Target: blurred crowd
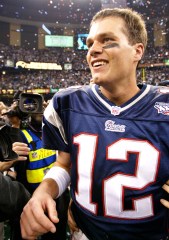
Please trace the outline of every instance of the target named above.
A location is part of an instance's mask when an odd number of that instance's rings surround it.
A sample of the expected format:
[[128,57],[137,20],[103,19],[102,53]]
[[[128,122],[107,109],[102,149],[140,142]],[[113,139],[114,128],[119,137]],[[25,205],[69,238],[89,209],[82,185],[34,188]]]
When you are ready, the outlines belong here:
[[[74,85],[82,85],[89,84],[91,76],[86,60],[86,51],[83,50],[81,51],[73,49],[69,50],[66,50],[62,48],[57,48],[38,50],[27,50],[20,47],[8,46],[0,44],[0,66],[3,70],[8,60],[12,60],[15,66],[17,61],[32,62],[37,62],[56,63],[62,66],[62,70],[25,70],[14,68],[16,67],[7,68],[1,73],[0,78],[0,89],[9,89],[20,90],[22,91],[27,89],[46,88],[54,89],[57,88],[63,88]],[[139,66],[137,73],[138,74],[137,78],[139,82],[143,81],[157,86],[159,82],[169,79],[169,66],[164,66],[152,67],[153,64],[160,63],[164,63],[165,60],[169,58],[169,46],[161,46],[163,47],[148,48],[144,57],[139,64],[147,64],[150,66],[145,68]],[[64,64],[71,64],[71,69],[64,69]]]
[[[10,69],[5,69],[5,74],[1,74],[0,85],[0,89],[8,89],[21,90],[39,88],[62,88],[74,85],[80,85],[89,84],[90,78],[90,72],[85,58],[86,52],[84,51],[73,50],[69,51],[64,51],[64,49],[56,49],[34,50],[26,50],[22,48],[17,47],[0,45],[1,50],[0,55],[0,65],[2,69],[6,64],[7,60],[12,60],[16,64],[17,61],[31,62],[35,62],[56,63],[62,66],[62,71],[55,70],[47,71],[49,70],[23,71],[13,68],[12,67],[13,71],[7,71]],[[72,69],[66,70],[64,68],[64,63],[68,64],[71,63]]]

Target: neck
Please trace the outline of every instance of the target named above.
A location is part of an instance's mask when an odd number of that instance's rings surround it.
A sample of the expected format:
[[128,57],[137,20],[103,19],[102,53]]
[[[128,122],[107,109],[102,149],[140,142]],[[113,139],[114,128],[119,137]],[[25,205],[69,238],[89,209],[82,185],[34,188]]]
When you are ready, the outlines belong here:
[[127,85],[129,86],[118,87],[120,86],[113,88],[108,88],[101,86],[100,85],[100,90],[103,95],[110,101],[114,103],[115,105],[119,106],[123,104],[129,100],[137,94],[140,90],[137,85],[131,86]]

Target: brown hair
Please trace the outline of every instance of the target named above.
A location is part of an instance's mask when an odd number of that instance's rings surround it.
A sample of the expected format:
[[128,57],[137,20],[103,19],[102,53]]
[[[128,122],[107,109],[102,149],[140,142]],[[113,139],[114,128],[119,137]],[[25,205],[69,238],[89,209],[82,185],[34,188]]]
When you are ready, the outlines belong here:
[[137,43],[141,43],[144,45],[144,49],[146,49],[147,43],[147,32],[146,28],[145,23],[141,15],[135,11],[129,8],[111,8],[113,9],[108,8],[100,11],[94,16],[91,22],[90,26],[91,28],[92,24],[98,20],[103,19],[107,17],[118,17],[124,20],[125,26],[125,27],[123,30],[126,35],[128,38],[130,44],[133,45]]

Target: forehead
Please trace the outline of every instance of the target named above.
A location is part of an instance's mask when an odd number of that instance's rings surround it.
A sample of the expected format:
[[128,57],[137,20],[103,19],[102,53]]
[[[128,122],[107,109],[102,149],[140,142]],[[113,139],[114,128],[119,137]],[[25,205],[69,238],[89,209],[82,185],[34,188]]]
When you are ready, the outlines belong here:
[[100,35],[108,33],[112,33],[112,35],[116,35],[115,36],[124,34],[125,30],[125,24],[124,20],[119,17],[107,17],[105,18],[99,19],[92,23],[89,33],[88,38],[93,38]]

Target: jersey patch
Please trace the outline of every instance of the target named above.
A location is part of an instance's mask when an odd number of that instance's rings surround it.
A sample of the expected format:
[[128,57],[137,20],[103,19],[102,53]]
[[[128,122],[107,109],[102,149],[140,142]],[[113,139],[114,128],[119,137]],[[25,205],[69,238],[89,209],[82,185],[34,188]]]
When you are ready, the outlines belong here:
[[165,94],[169,93],[169,87],[161,87],[159,90],[160,93]]
[[168,115],[169,115],[169,103],[160,102],[156,102],[154,107],[157,109],[159,114]]

